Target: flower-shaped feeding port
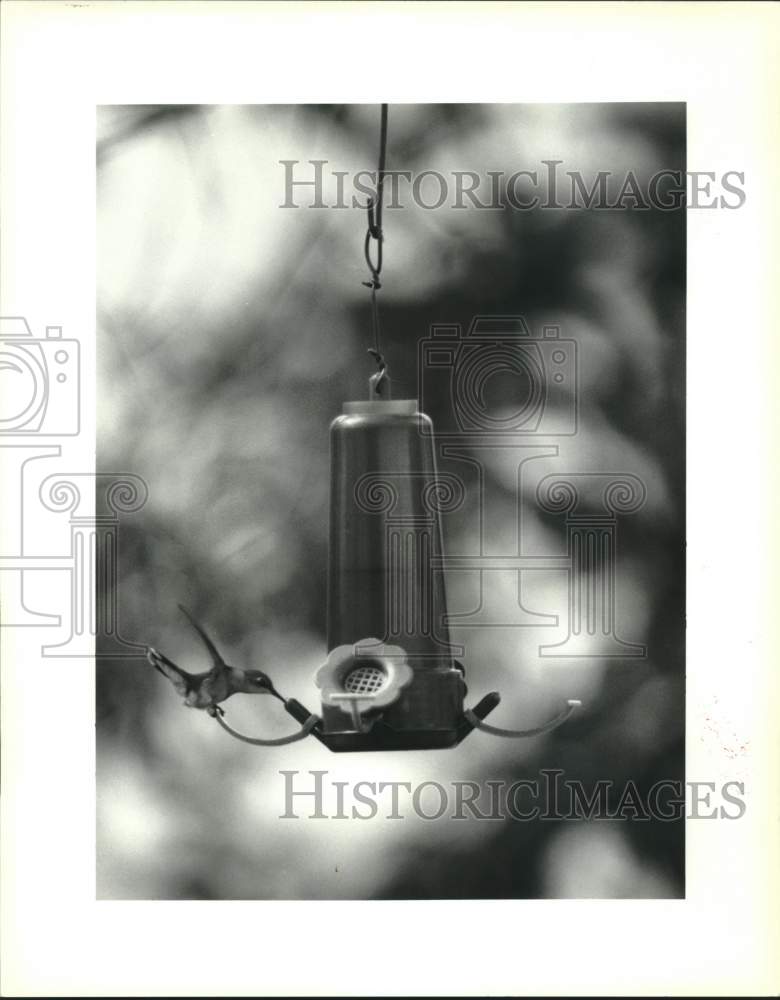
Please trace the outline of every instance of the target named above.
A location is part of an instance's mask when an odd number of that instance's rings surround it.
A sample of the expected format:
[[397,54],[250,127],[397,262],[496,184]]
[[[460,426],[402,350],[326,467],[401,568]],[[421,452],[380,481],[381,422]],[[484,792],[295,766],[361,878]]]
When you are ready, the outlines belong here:
[[[333,705],[350,714],[355,731],[367,732],[377,717],[375,713],[394,704],[413,679],[413,671],[407,660],[406,652],[400,646],[386,645],[376,638],[367,638],[357,643],[336,646],[315,675],[315,684],[320,688],[323,705]],[[369,722],[363,718],[368,712],[375,718]]]

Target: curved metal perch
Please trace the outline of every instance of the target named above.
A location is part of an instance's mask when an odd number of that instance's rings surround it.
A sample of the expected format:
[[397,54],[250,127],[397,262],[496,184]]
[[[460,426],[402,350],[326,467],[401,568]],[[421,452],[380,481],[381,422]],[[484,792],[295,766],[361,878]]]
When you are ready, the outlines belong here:
[[490,725],[484,722],[470,709],[464,710],[464,716],[473,727],[484,731],[492,735],[508,738],[522,738],[535,736],[550,731],[566,721],[575,709],[581,706],[581,701],[571,698],[567,703],[567,707],[557,716],[542,726],[524,730],[509,730]]
[[248,744],[262,746],[280,746],[296,742],[307,737],[321,720],[318,716],[311,713],[303,723],[300,730],[288,736],[274,739],[266,739],[250,737],[238,732],[223,720],[223,713],[218,712],[213,715],[222,728],[235,738]]

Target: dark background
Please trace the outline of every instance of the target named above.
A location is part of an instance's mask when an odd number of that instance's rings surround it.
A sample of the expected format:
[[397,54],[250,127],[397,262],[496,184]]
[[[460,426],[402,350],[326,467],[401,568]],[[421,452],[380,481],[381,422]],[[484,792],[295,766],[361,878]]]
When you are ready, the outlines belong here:
[[[385,212],[386,245],[381,300],[384,343],[400,396],[415,394],[417,344],[434,323],[468,323],[477,314],[522,314],[534,329],[551,322],[579,343],[580,430],[543,471],[631,472],[648,487],[645,507],[619,521],[619,627],[623,638],[648,645],[644,660],[540,660],[538,646],[563,636],[541,629],[460,631],[472,694],[499,688],[505,697],[492,722],[514,728],[544,720],[569,696],[583,699],[583,711],[550,736],[517,743],[474,734],[455,750],[423,754],[331,755],[312,740],[279,749],[255,749],[232,741],[201,713],[183,710],[178,696],[141,658],[98,659],[98,894],[104,898],[670,897],[684,895],[683,822],[504,822],[279,820],[285,804],[280,769],[327,769],[329,781],[476,781],[537,777],[541,768],[562,768],[568,780],[634,782],[644,792],[657,780],[684,778],[684,434],[685,212],[570,210],[428,211],[409,205]],[[312,675],[325,656],[328,459],[328,425],[345,400],[365,397],[370,333],[363,246],[364,211],[284,209],[283,159],[327,159],[333,170],[375,169],[378,106],[102,107],[98,117],[98,471],[140,474],[149,486],[148,503],[121,521],[118,596],[122,635],[160,648],[190,670],[205,669],[204,651],[175,608],[181,600],[211,629],[231,662],[265,668],[286,693],[317,709]],[[537,171],[550,158],[592,180],[599,169],[646,179],[660,169],[685,170],[685,112],[683,104],[390,106],[388,169]],[[239,729],[274,736],[290,731],[290,720],[268,699],[231,700],[231,720]],[[498,464],[486,470],[497,506],[491,527],[494,544],[511,535],[516,511],[511,470]],[[565,541],[561,522],[540,516],[526,499],[522,526],[534,551],[560,554]],[[565,609],[565,580],[553,572],[524,582],[524,604],[560,614]],[[468,551],[473,530],[462,520],[444,524],[447,550]],[[450,586],[450,612],[473,602],[465,579]],[[510,605],[518,595],[498,586],[490,599]]]

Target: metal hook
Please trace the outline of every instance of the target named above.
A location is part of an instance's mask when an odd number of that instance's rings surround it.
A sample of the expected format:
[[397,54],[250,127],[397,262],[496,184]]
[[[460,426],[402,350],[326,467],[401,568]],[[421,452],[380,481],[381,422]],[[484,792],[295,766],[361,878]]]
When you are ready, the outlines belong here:
[[386,363],[383,355],[376,349],[369,348],[366,352],[373,356],[378,366],[378,371],[369,378],[369,399],[382,399],[386,400],[390,398],[390,380]]

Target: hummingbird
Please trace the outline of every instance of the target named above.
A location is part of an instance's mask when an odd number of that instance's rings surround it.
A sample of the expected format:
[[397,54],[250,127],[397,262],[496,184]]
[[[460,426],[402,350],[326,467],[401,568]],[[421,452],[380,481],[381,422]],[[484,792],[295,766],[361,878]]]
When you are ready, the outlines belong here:
[[283,702],[286,701],[275,688],[270,678],[263,671],[255,669],[244,670],[227,664],[206,632],[183,605],[178,606],[201,638],[209,653],[212,661],[211,670],[191,675],[153,647],[147,647],[147,659],[158,671],[171,681],[175,690],[184,697],[184,705],[206,710],[212,716],[225,714],[219,704],[235,693],[271,694]]

